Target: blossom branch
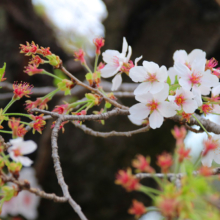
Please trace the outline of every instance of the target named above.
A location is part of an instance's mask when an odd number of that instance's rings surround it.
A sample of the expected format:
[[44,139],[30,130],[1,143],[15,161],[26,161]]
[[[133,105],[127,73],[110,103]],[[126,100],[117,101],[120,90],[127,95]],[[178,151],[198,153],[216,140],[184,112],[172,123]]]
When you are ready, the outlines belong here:
[[19,181],[12,177],[7,176],[3,174],[1,174],[1,176],[4,182],[10,182],[15,184],[22,190],[26,190],[34,194],[46,199],[53,200],[54,202],[58,202],[62,203],[67,202],[67,198],[63,197],[59,197],[54,194],[55,193],[50,194],[43,191],[39,189],[34,188],[29,185],[29,182],[23,181]]
[[77,214],[78,214],[81,219],[82,220],[87,220],[86,216],[85,216],[81,210],[81,207],[74,201],[70,195],[67,184],[65,183],[63,175],[62,170],[60,163],[58,152],[58,146],[57,141],[59,128],[62,121],[63,121],[62,117],[59,117],[52,131],[51,139],[52,149],[52,156],[54,164],[55,171],[58,181],[59,185],[60,185],[64,195],[68,200],[69,203]]
[[112,131],[110,132],[103,132],[95,131],[90,128],[89,129],[86,125],[82,125],[74,123],[72,124],[76,125],[74,126],[82,130],[87,134],[97,137],[101,137],[105,138],[113,136],[123,136],[130,137],[135,134],[145,132],[146,132],[151,128],[148,126],[146,126],[142,128],[131,131],[123,132]]

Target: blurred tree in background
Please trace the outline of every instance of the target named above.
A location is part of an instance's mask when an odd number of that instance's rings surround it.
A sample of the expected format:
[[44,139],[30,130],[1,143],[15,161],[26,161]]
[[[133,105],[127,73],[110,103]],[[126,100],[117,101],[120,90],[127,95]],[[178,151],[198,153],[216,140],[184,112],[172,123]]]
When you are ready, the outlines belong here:
[[[122,37],[125,36],[132,47],[133,52],[132,59],[141,55],[147,60],[156,62],[160,65],[172,66],[172,53],[178,49],[184,49],[189,53],[192,49],[199,48],[205,50],[208,58],[214,57],[220,61],[220,8],[215,0],[144,0],[104,0],[109,14],[104,23],[106,30],[106,44],[104,49],[116,49],[121,51]],[[174,122],[168,121],[160,129],[136,135],[128,138],[124,137],[111,137],[106,139],[91,137],[70,125],[65,126],[65,133],[59,136],[60,157],[66,181],[69,186],[71,195],[81,206],[86,216],[90,219],[134,219],[126,213],[133,198],[139,199],[149,204],[150,200],[137,192],[127,193],[121,187],[114,184],[115,174],[119,168],[125,168],[130,165],[131,159],[137,154],[150,155],[155,166],[155,156],[164,151],[172,151],[175,144],[170,132]],[[10,82],[17,81],[28,81],[37,87],[53,85],[51,79],[43,75],[38,75],[31,78],[23,72],[23,68],[27,65],[28,59],[19,53],[19,44],[32,41],[44,47],[50,47],[52,52],[60,56],[68,70],[81,79],[84,79],[85,72],[60,46],[56,41],[55,35],[47,23],[35,13],[31,0],[0,0],[0,67],[5,61],[7,65],[7,77]],[[28,134],[26,138],[33,138],[39,145],[38,151],[34,156],[35,161],[34,166],[37,172],[38,179],[44,190],[60,194],[60,190],[54,173],[50,145],[50,123],[48,123],[42,136]],[[57,204],[50,201],[42,200],[39,209],[39,219],[43,220],[70,219],[79,219],[68,204]],[[85,122],[95,130],[107,131],[114,130],[131,130],[135,128],[125,116],[120,116],[107,121],[105,126],[92,122]],[[23,101],[10,110],[24,112]],[[56,101],[51,102],[49,108],[53,107],[61,101],[58,96]],[[126,105],[131,106],[135,101],[122,100]],[[1,100],[1,105],[5,105],[5,100]],[[125,81],[130,81],[124,75]],[[6,141],[11,137],[6,135]]]

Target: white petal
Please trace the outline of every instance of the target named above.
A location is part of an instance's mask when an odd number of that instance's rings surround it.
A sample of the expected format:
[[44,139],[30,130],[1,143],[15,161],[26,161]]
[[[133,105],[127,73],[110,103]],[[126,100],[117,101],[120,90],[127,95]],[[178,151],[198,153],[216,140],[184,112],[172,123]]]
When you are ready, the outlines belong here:
[[128,48],[128,54],[125,60],[125,62],[128,62],[130,59],[132,53],[132,49],[130,45]]
[[117,90],[120,86],[122,82],[122,78],[121,74],[117,74],[113,79],[112,82],[112,86],[111,90],[113,91]]
[[131,68],[129,73],[129,77],[135,82],[142,82],[146,80],[148,74],[147,73],[143,66],[136,66],[132,68]]
[[162,102],[163,101],[168,97],[169,91],[169,87],[167,83],[164,83],[164,85],[163,89],[159,92],[155,94],[153,94],[154,99],[158,101],[158,102]]
[[23,166],[29,167],[33,162],[33,161],[29,159],[29,158],[24,156],[20,156],[19,158],[19,162],[21,162]]
[[195,49],[192,51],[191,52],[188,56],[188,59],[190,63],[194,63],[192,62],[199,59],[205,59],[206,57],[206,53],[203,51],[199,49]]
[[124,54],[127,52],[128,44],[125,37],[123,37],[123,41],[122,52]]
[[168,76],[169,76],[171,80],[171,84],[174,84],[175,80],[175,76],[178,75],[177,71],[173,68],[175,67],[170,67],[172,68],[169,68],[168,72]]
[[149,102],[153,100],[153,95],[152,94],[148,92],[148,93],[143,94],[135,96],[135,99],[140,102],[146,104]]
[[141,103],[140,103],[133,105],[129,110],[129,111],[132,117],[136,118],[137,119],[141,119],[139,120],[147,118],[150,112],[145,104]]
[[185,76],[189,74],[190,74],[190,69],[185,65],[181,63],[177,62],[176,62],[174,66],[174,68],[180,77]]
[[220,147],[219,147],[215,150],[214,151],[214,161],[219,164],[220,164]]
[[219,84],[213,88],[212,91],[212,95],[215,96],[219,95],[220,93],[220,84]]
[[161,127],[161,126],[163,122],[163,117],[159,112],[155,110],[150,116],[149,119],[149,123],[150,127],[154,129],[157,128]]
[[202,95],[209,95],[210,91],[211,91],[210,87],[208,87],[203,84],[204,85],[201,85],[198,87]]
[[138,63],[142,58],[143,56],[141,56],[135,59],[135,65],[136,67]]
[[148,71],[146,72],[153,74],[151,73],[156,73],[159,69],[159,68],[158,64],[157,64],[153,62],[143,61],[143,64],[144,68]]
[[23,138],[19,137],[15,139],[10,139],[10,141],[9,141],[12,145],[17,144],[18,144],[24,141]]
[[139,84],[137,88],[134,90],[134,94],[137,95],[145,94],[149,91],[151,90],[152,86],[153,85],[149,82],[144,82],[140,84]]
[[203,166],[211,167],[212,163],[212,161],[214,158],[214,151],[210,151],[206,154],[207,155],[201,158],[201,163],[202,161]]
[[102,53],[103,57],[103,60],[105,63],[113,65],[113,58],[115,57],[119,57],[120,53],[118,51],[114,50],[106,50],[106,51]]
[[197,102],[194,100],[186,100],[184,104],[183,105],[183,110],[187,113],[194,113],[194,112],[198,107]]
[[203,77],[201,79],[202,82],[201,83],[209,87],[213,87],[218,85],[219,84],[219,80],[218,77],[210,73],[208,72],[210,71],[206,71],[203,75]]
[[180,78],[179,80],[179,84],[184,88],[182,89],[189,90],[190,90],[192,86],[191,87],[191,83],[187,80],[183,78]]
[[141,119],[136,119],[138,118],[131,116],[133,115],[129,115],[128,117],[131,122],[136,125],[142,125],[143,120]]
[[198,105],[199,106],[203,105],[202,104],[201,93],[199,89],[195,87],[194,88],[193,86],[192,91],[195,96],[195,98],[194,98]]
[[151,84],[151,87],[150,92],[153,94],[155,94],[161,91],[164,87],[165,83],[161,82],[155,82]]
[[161,66],[159,70],[158,70],[156,75],[159,82],[165,82],[167,78],[168,74],[167,72],[167,68],[165,66]]
[[29,154],[33,152],[37,149],[37,145],[34,141],[30,140],[26,141],[24,141],[20,147],[21,153],[24,155]]
[[194,70],[196,72],[201,72],[205,71],[205,69],[206,59],[204,58],[200,59],[198,59],[193,62],[191,66],[192,70]]
[[187,60],[188,58],[187,59],[188,56],[185,50],[177,50],[177,52],[176,50],[173,56],[174,63],[175,62],[179,62],[184,64]]
[[176,115],[176,105],[175,105],[170,102],[165,101],[161,103],[160,104],[158,110],[161,114],[162,116],[167,117],[171,117],[175,115]]
[[106,66],[100,70],[101,74],[101,77],[106,78],[114,76],[118,71],[118,67],[117,66],[113,66],[109,64],[106,64],[108,65],[104,65]]

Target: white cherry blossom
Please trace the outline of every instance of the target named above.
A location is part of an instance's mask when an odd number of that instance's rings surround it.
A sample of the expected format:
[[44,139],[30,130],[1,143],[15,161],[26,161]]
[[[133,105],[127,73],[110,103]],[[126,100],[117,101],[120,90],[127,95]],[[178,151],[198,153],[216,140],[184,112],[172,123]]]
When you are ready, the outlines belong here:
[[29,166],[34,162],[27,157],[22,155],[24,155],[29,154],[33,152],[37,149],[37,144],[33,141],[32,140],[24,141],[23,138],[18,138],[10,140],[10,142],[12,145],[12,146],[8,148],[8,151],[10,156],[14,161],[19,162],[23,165],[25,166]]
[[[112,83],[113,83],[112,87],[112,91],[114,91],[118,89],[122,82],[121,72],[120,74],[119,72],[123,64],[124,63],[128,63],[130,59],[132,51],[131,47],[129,46],[124,36],[123,41],[122,51],[121,53],[115,50],[106,50],[106,51],[102,53],[103,57],[103,60],[107,63],[104,68],[101,69],[101,76],[104,78],[108,78],[114,76],[116,73],[117,75],[113,78]],[[127,50],[128,51],[128,55],[127,52]]]
[[178,76],[178,72],[173,68],[175,67],[170,67],[168,70],[168,75],[171,81],[171,84],[174,84],[175,80],[175,77]]
[[145,94],[139,95],[135,97],[140,103],[136,104],[129,109],[130,115],[135,118],[141,120],[147,118],[149,115],[149,124],[152,129],[158,128],[162,125],[164,117],[171,117],[175,115],[176,113],[176,109],[174,105],[172,103],[165,101],[168,96],[169,91],[169,87],[168,84],[165,84],[163,89],[158,93],[156,94],[152,94],[149,92]]
[[134,94],[136,95],[140,95],[146,93],[150,91],[153,94],[160,92],[164,87],[168,74],[167,73],[167,68],[164,66],[159,67],[159,65],[153,62],[143,61],[143,66],[136,66],[132,68],[131,69],[129,73],[130,78],[135,82],[143,82],[135,89]]
[[[220,96],[219,98],[220,92],[220,84],[218,85],[212,89],[211,94],[211,101],[217,102],[220,101]],[[220,114],[220,105],[218,104],[212,104],[212,106],[213,110],[211,112]]]
[[174,96],[170,96],[168,97],[170,101],[174,102],[177,106],[177,110],[181,110],[181,109],[186,113],[194,113],[194,112],[198,107],[197,102],[194,100],[192,99],[195,97],[192,92],[185,90],[182,88],[176,90],[176,95]]
[[192,88],[192,91],[195,96],[195,100],[196,100],[198,105],[201,106],[202,102],[201,95],[207,95],[211,92],[211,87],[218,85],[218,77],[212,74],[210,70],[205,71],[205,64],[204,59],[200,59],[200,60],[197,59],[195,63],[194,61],[190,67],[190,68],[184,64],[179,62],[175,63],[174,67],[175,69],[178,73],[180,78],[179,80],[179,84],[186,90],[191,90]]
[[203,51],[199,49],[195,49],[193,50],[192,50],[190,54],[186,54],[188,53],[184,50],[178,50],[174,53],[173,58],[175,64],[177,63],[181,63],[189,67],[190,69],[192,65],[192,64],[198,60],[203,60],[205,63],[206,59],[206,53]]
[[[37,210],[38,204],[39,206],[40,197],[28,191],[22,191],[15,197],[14,197],[9,201],[8,202],[4,202],[2,209],[1,217],[5,217],[8,215],[16,216],[21,215],[28,219],[32,220],[36,219],[38,215]],[[40,188],[35,177],[35,171],[33,168],[29,167],[30,168],[23,168],[20,173],[20,179],[24,180],[24,179],[28,180],[31,186],[40,189]]]
[[213,159],[216,163],[220,164],[220,135],[213,135],[212,139],[216,141],[217,141],[218,145],[218,147],[214,150],[209,150],[209,151],[206,155],[202,157],[201,161],[204,166],[206,166],[211,167]]

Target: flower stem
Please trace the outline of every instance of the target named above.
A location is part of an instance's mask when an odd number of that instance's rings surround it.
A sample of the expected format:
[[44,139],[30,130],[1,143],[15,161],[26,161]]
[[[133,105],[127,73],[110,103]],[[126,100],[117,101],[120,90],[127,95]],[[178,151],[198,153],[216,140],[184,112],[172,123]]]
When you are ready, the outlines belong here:
[[90,72],[88,73],[92,73],[92,72],[89,67],[88,67],[86,63],[82,65]]
[[2,115],[9,109],[9,107],[17,100],[12,98],[11,100],[4,109],[2,113]]
[[12,131],[10,131],[0,130],[0,132],[5,133],[12,134]]
[[94,72],[96,72],[97,66],[99,56],[100,55],[96,54],[94,68]]
[[42,73],[43,74],[45,74],[52,77],[57,79],[61,81],[64,79],[60,79],[62,78],[56,76],[56,75],[50,73],[44,70]]
[[199,124],[201,126],[208,136],[209,138],[210,135],[209,134],[202,124],[196,117],[193,113],[192,115]]
[[89,102],[90,101],[86,100],[84,101],[72,103],[68,106],[70,107],[75,107],[82,104]]
[[12,116],[10,115],[15,116],[23,116],[29,118],[30,118],[30,115],[21,113],[6,113],[3,115],[8,116]]
[[61,89],[58,88],[56,89],[45,96],[42,98],[50,98],[50,99]]
[[88,104],[87,102],[86,104],[81,107],[81,108],[76,111],[76,113],[77,113],[84,109]]

